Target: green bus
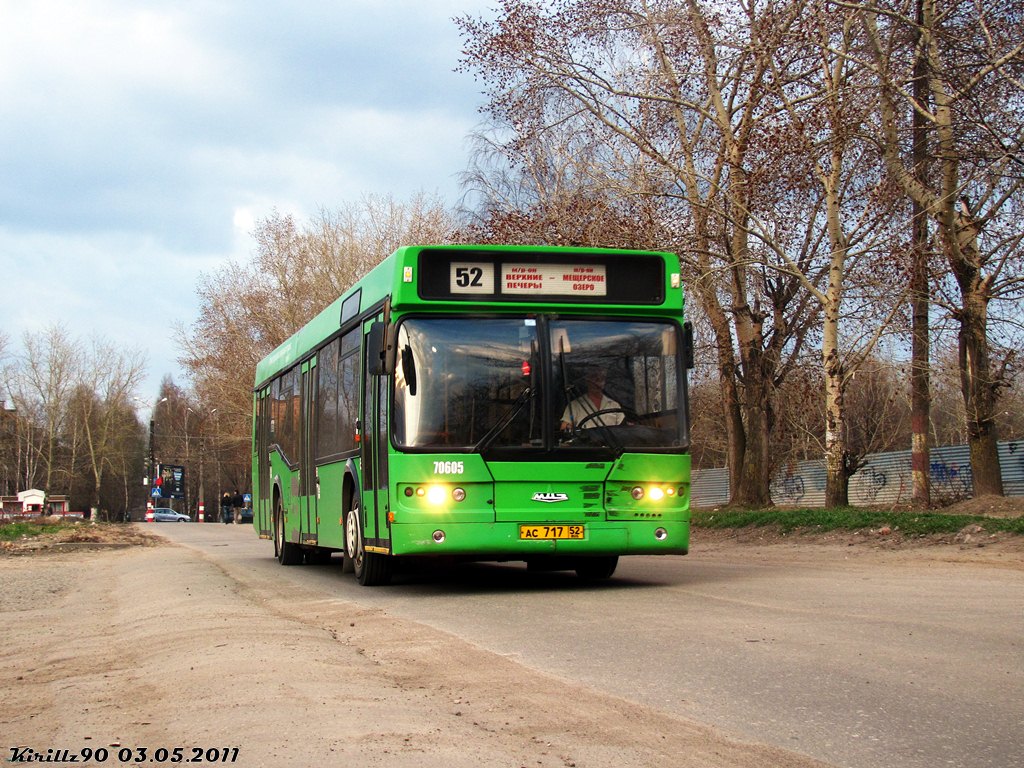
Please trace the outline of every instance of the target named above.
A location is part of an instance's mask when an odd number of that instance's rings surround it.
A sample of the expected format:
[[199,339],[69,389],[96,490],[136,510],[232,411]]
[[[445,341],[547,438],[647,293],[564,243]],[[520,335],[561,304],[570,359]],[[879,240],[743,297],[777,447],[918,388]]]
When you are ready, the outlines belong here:
[[691,326],[683,321],[684,298],[677,258],[673,254],[606,249],[466,245],[401,247],[257,365],[254,392],[253,449],[253,524],[260,537],[272,540],[281,565],[325,562],[337,551],[362,585],[388,584],[397,558],[420,557],[525,563],[540,570],[574,570],[584,579],[609,579],[623,554],[686,554],[689,542],[690,473],[687,374],[694,357]]

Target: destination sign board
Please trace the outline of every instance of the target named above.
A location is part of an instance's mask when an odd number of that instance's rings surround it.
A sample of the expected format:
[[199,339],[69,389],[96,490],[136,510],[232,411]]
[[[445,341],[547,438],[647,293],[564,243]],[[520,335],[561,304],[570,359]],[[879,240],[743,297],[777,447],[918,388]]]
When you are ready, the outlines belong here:
[[[501,264],[501,293],[505,295],[531,295],[568,296],[584,294],[592,296],[607,296],[607,278],[605,265],[541,264]],[[454,295],[469,294],[478,295],[495,293],[494,282],[495,265],[490,263],[453,262],[450,267],[449,291]]]
[[588,252],[531,255],[523,252],[449,250],[439,247],[421,251],[416,278],[420,298],[440,300],[637,304],[659,304],[666,298],[666,271],[663,256],[654,253]]
[[504,264],[502,273],[503,277],[502,292],[510,295],[529,294],[571,296],[583,294],[593,296],[607,296],[607,278],[605,266],[600,264],[586,265],[556,264]]

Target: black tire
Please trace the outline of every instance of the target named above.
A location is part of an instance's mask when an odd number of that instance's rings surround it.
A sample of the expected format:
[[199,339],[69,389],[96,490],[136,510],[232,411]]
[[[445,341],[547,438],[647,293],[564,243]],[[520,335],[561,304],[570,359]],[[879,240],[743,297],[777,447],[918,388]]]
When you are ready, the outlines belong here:
[[389,584],[392,574],[392,561],[390,556],[367,552],[365,548],[360,508],[358,499],[354,498],[346,517],[346,556],[351,562],[358,583],[363,586],[375,586]]
[[278,497],[275,506],[274,521],[275,553],[280,564],[286,566],[297,565],[303,563],[303,552],[297,544],[286,541],[284,528],[282,503]]
[[579,578],[586,581],[601,581],[609,579],[614,573],[617,567],[618,561],[618,556],[600,556],[598,557],[592,557],[580,558],[576,565],[575,570]]

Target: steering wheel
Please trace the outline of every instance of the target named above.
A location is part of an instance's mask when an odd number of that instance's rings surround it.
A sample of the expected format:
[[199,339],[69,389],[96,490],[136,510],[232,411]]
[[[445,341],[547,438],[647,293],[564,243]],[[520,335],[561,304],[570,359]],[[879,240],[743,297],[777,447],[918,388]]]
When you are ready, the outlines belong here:
[[[628,413],[622,407],[617,407],[615,408],[601,409],[588,414],[578,421],[575,426],[575,430],[578,431],[588,422],[603,415],[613,413],[623,413],[624,419],[628,417]],[[600,424],[599,426],[606,428],[614,425]]]

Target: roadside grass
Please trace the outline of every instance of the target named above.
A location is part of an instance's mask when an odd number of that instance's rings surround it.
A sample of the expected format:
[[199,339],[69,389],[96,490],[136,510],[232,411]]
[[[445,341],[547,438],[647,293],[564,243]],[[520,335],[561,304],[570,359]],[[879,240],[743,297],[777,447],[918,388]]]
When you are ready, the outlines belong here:
[[29,555],[55,551],[65,552],[92,548],[142,546],[159,546],[163,540],[135,526],[120,523],[84,521],[78,518],[51,518],[34,518],[11,521],[0,521],[0,555]]
[[71,522],[59,522],[55,523],[49,522],[18,521],[0,523],[0,541],[12,541],[27,537],[34,537],[57,533],[62,530],[76,527],[79,523]]
[[855,531],[887,527],[908,535],[954,534],[971,525],[976,525],[988,532],[1006,532],[1024,536],[1024,517],[1008,518],[907,511],[884,511],[853,508],[827,509],[809,508],[805,509],[738,509],[694,510],[692,517],[693,526],[709,528],[737,528],[775,526],[785,534],[800,529],[810,529],[818,531]]

